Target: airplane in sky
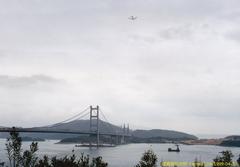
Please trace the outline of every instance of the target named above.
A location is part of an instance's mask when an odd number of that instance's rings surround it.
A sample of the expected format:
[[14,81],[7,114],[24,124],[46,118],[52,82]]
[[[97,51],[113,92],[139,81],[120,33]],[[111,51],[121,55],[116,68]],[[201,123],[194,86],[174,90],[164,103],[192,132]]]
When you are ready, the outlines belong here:
[[136,16],[131,16],[127,19],[134,20],[138,19],[137,18]]

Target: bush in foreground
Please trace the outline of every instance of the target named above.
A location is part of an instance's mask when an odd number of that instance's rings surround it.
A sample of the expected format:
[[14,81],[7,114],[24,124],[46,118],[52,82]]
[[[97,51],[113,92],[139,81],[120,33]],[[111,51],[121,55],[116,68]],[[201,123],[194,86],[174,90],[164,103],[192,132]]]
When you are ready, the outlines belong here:
[[136,167],[156,167],[157,165],[157,157],[155,153],[151,150],[147,150],[143,155],[139,163],[139,164],[136,165]]
[[14,127],[13,129],[10,133],[10,137],[7,139],[6,148],[9,161],[10,167],[107,167],[108,163],[104,162],[101,157],[93,158],[90,162],[90,157],[83,154],[81,156],[78,160],[75,155],[75,154],[61,158],[54,157],[50,159],[46,154],[43,158],[44,159],[39,159],[36,155],[36,153],[38,149],[38,142],[32,142],[31,146],[30,144],[30,149],[25,151],[22,150],[22,143],[21,136],[20,138],[18,131],[17,133]]
[[240,155],[239,153],[239,158],[237,160],[238,165],[240,166]]
[[233,166],[233,162],[232,158],[234,157],[231,151],[225,150],[227,151],[222,151],[221,154],[221,156],[217,156],[213,161],[214,161],[213,163],[213,167],[231,167]]

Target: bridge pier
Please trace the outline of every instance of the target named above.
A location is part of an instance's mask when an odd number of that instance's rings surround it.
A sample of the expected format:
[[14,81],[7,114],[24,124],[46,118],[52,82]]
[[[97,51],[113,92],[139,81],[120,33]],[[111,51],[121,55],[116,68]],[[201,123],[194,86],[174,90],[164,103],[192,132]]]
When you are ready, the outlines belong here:
[[115,144],[118,145],[119,143],[119,138],[117,134],[115,137]]
[[125,142],[125,134],[126,128],[124,123],[123,130],[123,132],[121,140],[121,144],[124,144]]
[[113,145],[114,144],[113,139],[114,141],[112,134],[110,137],[110,144]]
[[[96,133],[96,145],[98,149],[99,145],[99,139],[100,141],[99,134],[99,106],[96,106],[95,108],[91,106],[90,107],[90,132]],[[89,144],[91,148],[92,145],[91,141],[91,139]]]

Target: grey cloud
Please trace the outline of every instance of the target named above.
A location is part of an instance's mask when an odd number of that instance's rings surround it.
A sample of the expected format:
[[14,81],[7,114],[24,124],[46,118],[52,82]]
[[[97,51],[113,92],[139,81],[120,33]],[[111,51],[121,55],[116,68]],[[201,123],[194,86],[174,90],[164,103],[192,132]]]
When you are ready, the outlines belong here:
[[37,84],[55,84],[63,81],[59,79],[45,75],[41,75],[23,76],[14,76],[4,75],[0,75],[0,85],[1,87],[14,88],[24,88],[33,86]]
[[135,41],[138,41],[152,44],[153,43],[157,41],[155,37],[149,35],[145,35],[144,37],[144,35],[136,34],[132,34],[128,36],[129,38]]
[[136,41],[142,41],[146,43],[152,44],[162,42],[169,40],[178,40],[191,41],[195,39],[197,39],[197,37],[199,34],[203,36],[207,36],[211,34],[213,35],[217,35],[215,34],[213,28],[206,22],[194,23],[188,22],[190,23],[171,24],[167,25],[163,25],[157,32],[149,34],[132,34],[128,37]]
[[240,106],[238,101],[239,97],[234,97],[234,98],[229,95],[220,95],[217,97],[214,95],[205,96],[205,98],[203,95],[199,97],[198,98],[194,97],[185,101],[181,101],[185,106],[180,107],[184,110],[186,115],[204,119],[204,118],[209,119],[215,119],[219,120],[219,122],[226,120],[232,120],[238,121],[236,120],[240,117],[240,113],[239,110]]
[[182,26],[170,27],[161,31],[159,34],[160,38],[167,39],[187,39],[192,36],[192,35],[194,31],[192,29],[191,25],[184,25]]
[[240,42],[240,31],[238,28],[237,30],[233,30],[229,31],[225,34],[225,37],[228,39],[230,39],[237,42]]

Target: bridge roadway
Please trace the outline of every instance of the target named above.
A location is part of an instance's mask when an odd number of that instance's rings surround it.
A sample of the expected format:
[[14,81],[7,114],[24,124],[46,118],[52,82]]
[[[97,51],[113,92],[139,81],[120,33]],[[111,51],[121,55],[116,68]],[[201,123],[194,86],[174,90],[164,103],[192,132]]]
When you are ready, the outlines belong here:
[[[86,132],[88,131],[83,132],[77,131],[68,131],[64,130],[66,131],[54,130],[46,130],[34,128],[15,128],[14,131],[19,132],[36,133],[53,133],[70,134],[80,134],[93,135],[97,135],[97,133],[91,132]],[[103,133],[99,133],[99,135],[104,136],[111,136],[115,137],[119,136],[130,137],[130,135],[124,134],[119,134]],[[9,132],[13,131],[13,128],[0,128],[0,132]]]

